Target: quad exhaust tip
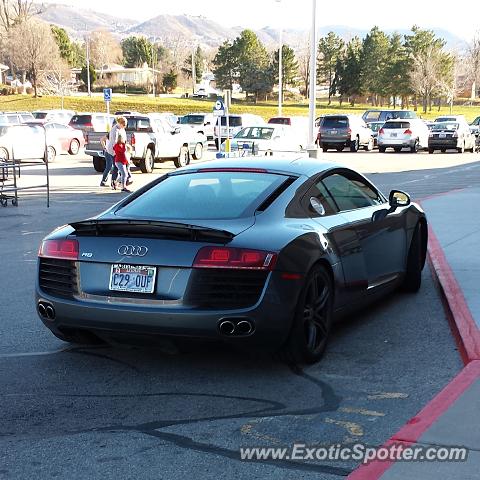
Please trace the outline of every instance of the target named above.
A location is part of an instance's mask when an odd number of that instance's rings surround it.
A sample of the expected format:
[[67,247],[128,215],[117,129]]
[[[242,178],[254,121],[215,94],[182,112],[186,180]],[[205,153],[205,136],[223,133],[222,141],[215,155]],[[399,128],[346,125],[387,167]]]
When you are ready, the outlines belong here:
[[224,320],[220,322],[219,326],[219,330],[222,335],[231,336],[236,335],[240,336],[244,335],[248,335],[253,332],[254,328],[253,324],[250,320],[240,319],[236,320],[232,319],[233,320]]
[[54,321],[56,315],[55,310],[53,306],[47,303],[43,302],[39,302],[37,306],[37,310],[40,316],[43,318]]

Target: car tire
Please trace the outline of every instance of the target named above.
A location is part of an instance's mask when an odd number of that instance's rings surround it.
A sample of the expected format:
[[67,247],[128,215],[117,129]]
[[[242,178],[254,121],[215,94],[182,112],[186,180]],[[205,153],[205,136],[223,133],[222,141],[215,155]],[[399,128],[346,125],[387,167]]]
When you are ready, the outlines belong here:
[[139,164],[140,169],[142,173],[152,173],[154,169],[154,157],[153,152],[151,148],[147,148],[144,158],[140,159]]
[[182,146],[179,153],[178,157],[175,158],[174,163],[177,168],[180,168],[185,166],[189,164],[190,162],[190,154],[187,146]]
[[381,153],[385,153],[386,151],[386,147],[384,146],[379,146],[379,152]]
[[424,264],[424,255],[423,248],[426,238],[423,237],[426,233],[424,226],[420,223],[418,223],[414,231],[409,250],[407,260],[406,272],[402,287],[404,291],[415,293],[420,289],[422,278],[422,272]]
[[93,159],[93,164],[95,171],[99,173],[103,173],[106,167],[106,163],[105,158],[97,156],[94,156]]
[[47,146],[47,153],[48,163],[54,163],[56,158],[56,151],[54,147],[50,145],[51,146]]
[[374,148],[374,140],[371,136],[370,138],[366,146],[365,145],[365,150],[368,151],[372,151]]
[[400,153],[402,149],[401,147],[394,147],[394,150],[396,153]]
[[80,147],[80,143],[77,139],[73,139],[70,144],[68,152],[71,155],[76,155],[79,153]]
[[201,160],[203,157],[203,144],[199,142],[198,142],[195,147],[195,149],[193,155],[193,159],[197,160]]
[[336,149],[337,152],[342,152],[344,149],[344,147],[342,146],[337,146]]
[[214,140],[216,150],[219,150],[219,140],[217,139]]
[[326,348],[333,320],[333,282],[326,268],[321,265],[315,265],[309,273],[299,297],[291,329],[288,338],[279,353],[280,358],[290,364],[314,363],[320,360]]
[[417,153],[419,149],[419,141],[420,140],[416,139],[414,144],[411,148],[410,146],[410,152],[413,153]]
[[463,143],[461,147],[457,148],[457,152],[463,154],[465,150],[465,143]]
[[351,140],[350,147],[350,151],[353,152],[358,152],[359,148],[359,137],[357,136],[353,142]]
[[446,148],[441,148],[441,152],[444,153],[446,153]]
[[0,147],[0,159],[8,160],[9,159],[9,155],[8,150],[2,147]]
[[434,149],[432,148],[428,148],[428,152],[429,154],[433,154],[434,153]]

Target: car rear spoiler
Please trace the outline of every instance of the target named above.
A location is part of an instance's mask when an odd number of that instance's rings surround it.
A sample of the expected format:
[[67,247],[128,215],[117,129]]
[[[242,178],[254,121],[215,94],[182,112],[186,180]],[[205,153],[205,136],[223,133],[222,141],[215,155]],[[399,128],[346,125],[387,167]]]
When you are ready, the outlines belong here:
[[234,234],[225,230],[183,223],[152,220],[124,219],[90,219],[85,221],[75,222],[70,224],[75,230],[76,236],[95,236],[104,237],[108,236],[131,237],[140,236],[146,238],[159,238],[218,243],[226,243],[232,240],[235,236]]

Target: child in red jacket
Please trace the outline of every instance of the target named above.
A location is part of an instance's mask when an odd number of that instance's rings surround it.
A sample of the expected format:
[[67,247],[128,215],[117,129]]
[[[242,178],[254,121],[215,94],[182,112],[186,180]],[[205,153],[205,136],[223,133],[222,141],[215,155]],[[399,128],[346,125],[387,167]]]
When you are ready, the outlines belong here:
[[128,169],[128,160],[126,154],[126,140],[123,135],[119,135],[117,142],[113,147],[115,154],[115,164],[118,169],[121,178],[122,188],[122,192],[131,192],[127,189]]

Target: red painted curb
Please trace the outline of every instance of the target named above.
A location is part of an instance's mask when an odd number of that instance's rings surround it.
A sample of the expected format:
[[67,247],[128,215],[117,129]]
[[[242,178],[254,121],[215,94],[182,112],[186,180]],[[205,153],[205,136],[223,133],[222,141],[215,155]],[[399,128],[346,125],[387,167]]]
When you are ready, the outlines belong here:
[[[450,266],[447,261],[443,250],[431,227],[429,225],[429,236],[428,255],[434,280],[441,291],[442,299],[461,355],[466,367],[414,417],[409,421],[382,446],[387,447],[394,443],[401,443],[408,446],[416,442],[463,393],[476,380],[480,377],[480,332],[473,318],[461,289]],[[381,462],[375,461],[366,465],[362,465],[350,474],[346,479],[350,480],[377,480],[396,462],[392,461]]]
[[432,272],[446,300],[444,304],[447,308],[452,329],[456,338],[464,364],[474,360],[480,360],[480,332],[470,311],[462,291],[448,262],[438,240],[431,227],[429,227],[429,244],[428,249],[430,262],[433,267]]
[[[426,405],[416,416],[411,419],[393,436],[382,446],[386,447],[394,443],[401,443],[407,446],[411,445],[417,441],[426,430],[431,427],[436,420],[471,386],[473,382],[480,378],[480,361],[473,361],[466,366],[449,384]],[[372,480],[379,479],[394,463],[394,461],[375,461],[366,465],[362,465],[350,474],[346,480]]]

